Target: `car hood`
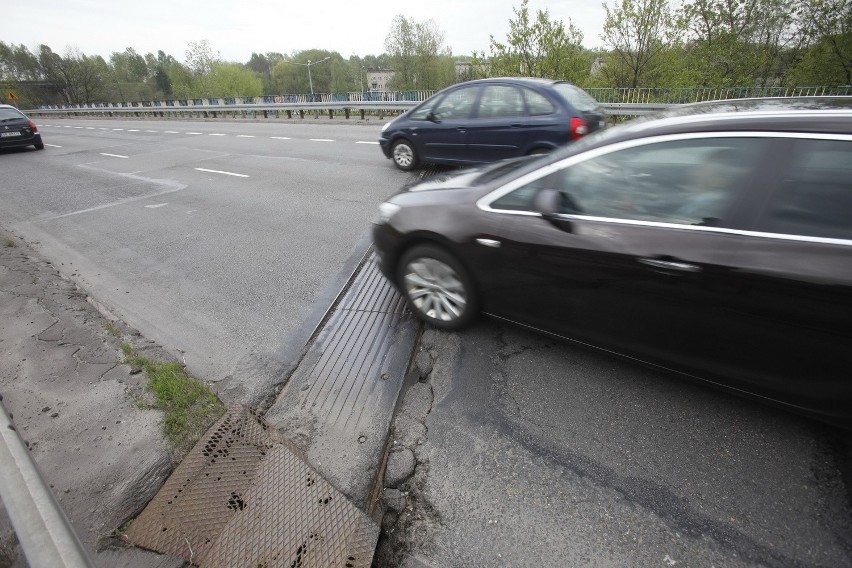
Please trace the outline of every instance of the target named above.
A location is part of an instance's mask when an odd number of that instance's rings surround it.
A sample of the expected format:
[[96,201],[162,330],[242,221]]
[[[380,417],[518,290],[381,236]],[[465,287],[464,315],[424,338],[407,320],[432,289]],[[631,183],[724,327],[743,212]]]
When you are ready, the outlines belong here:
[[514,158],[477,166],[461,168],[439,173],[422,180],[418,180],[402,189],[403,192],[417,192],[437,190],[458,189],[482,186],[518,170],[531,163],[541,156],[525,156]]

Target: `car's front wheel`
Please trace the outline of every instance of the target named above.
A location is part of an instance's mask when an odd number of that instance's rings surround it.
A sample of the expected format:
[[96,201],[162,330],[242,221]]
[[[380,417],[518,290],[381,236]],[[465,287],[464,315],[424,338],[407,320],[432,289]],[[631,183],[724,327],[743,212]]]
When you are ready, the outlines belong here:
[[400,170],[407,171],[413,170],[417,166],[418,160],[416,151],[412,143],[404,139],[398,140],[400,141],[395,142],[392,148],[392,158],[394,163]]
[[409,304],[422,320],[438,328],[450,330],[460,329],[471,322],[475,317],[478,309],[473,282],[464,266],[453,256],[442,248],[430,245],[420,245],[409,250],[402,256],[398,270],[398,280]]

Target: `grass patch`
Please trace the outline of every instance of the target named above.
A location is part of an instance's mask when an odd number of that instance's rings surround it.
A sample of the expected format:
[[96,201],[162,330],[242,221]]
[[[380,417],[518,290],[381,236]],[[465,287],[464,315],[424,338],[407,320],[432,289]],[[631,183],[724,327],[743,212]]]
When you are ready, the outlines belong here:
[[10,238],[6,238],[4,241],[4,245],[7,247],[15,247],[17,246],[17,242]]
[[119,337],[121,336],[121,332],[114,326],[113,322],[108,322],[104,327],[107,332],[115,337]]
[[133,367],[140,367],[145,371],[147,378],[145,387],[153,396],[154,402],[145,406],[163,410],[165,414],[163,422],[164,434],[174,454],[182,455],[190,449],[213,422],[225,413],[225,407],[207,385],[189,376],[180,363],[154,361],[135,354],[129,344],[125,343],[120,347],[125,355],[125,363]]

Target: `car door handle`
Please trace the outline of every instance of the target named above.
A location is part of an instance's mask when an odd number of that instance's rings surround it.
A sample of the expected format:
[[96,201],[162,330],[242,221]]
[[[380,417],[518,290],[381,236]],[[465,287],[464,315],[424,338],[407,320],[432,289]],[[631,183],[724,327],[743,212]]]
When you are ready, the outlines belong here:
[[498,248],[501,246],[501,242],[493,239],[477,238],[476,242],[482,245],[494,248]]
[[464,132],[466,131],[466,127],[457,127],[456,130],[460,132]]
[[664,260],[649,258],[640,258],[639,262],[653,267],[686,272],[699,272],[701,268],[695,265],[683,262]]

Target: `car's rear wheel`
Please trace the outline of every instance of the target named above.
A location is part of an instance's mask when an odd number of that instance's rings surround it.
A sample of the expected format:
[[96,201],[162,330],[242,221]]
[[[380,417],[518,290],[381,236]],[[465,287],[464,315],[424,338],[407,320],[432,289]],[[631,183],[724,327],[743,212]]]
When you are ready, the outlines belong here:
[[403,139],[394,143],[392,150],[392,158],[394,163],[400,170],[407,171],[411,171],[417,166],[418,160],[417,154],[412,143],[407,140]]
[[450,330],[460,329],[471,322],[476,316],[478,308],[473,282],[464,266],[453,256],[442,248],[430,245],[420,245],[409,250],[403,255],[399,264],[397,277],[402,290],[410,306],[422,320],[438,328]]
[[549,154],[552,150],[549,148],[542,147],[538,147],[531,150],[528,155],[538,155]]
[[36,150],[43,150],[45,147],[43,142],[37,142],[39,143],[35,143],[34,146]]

